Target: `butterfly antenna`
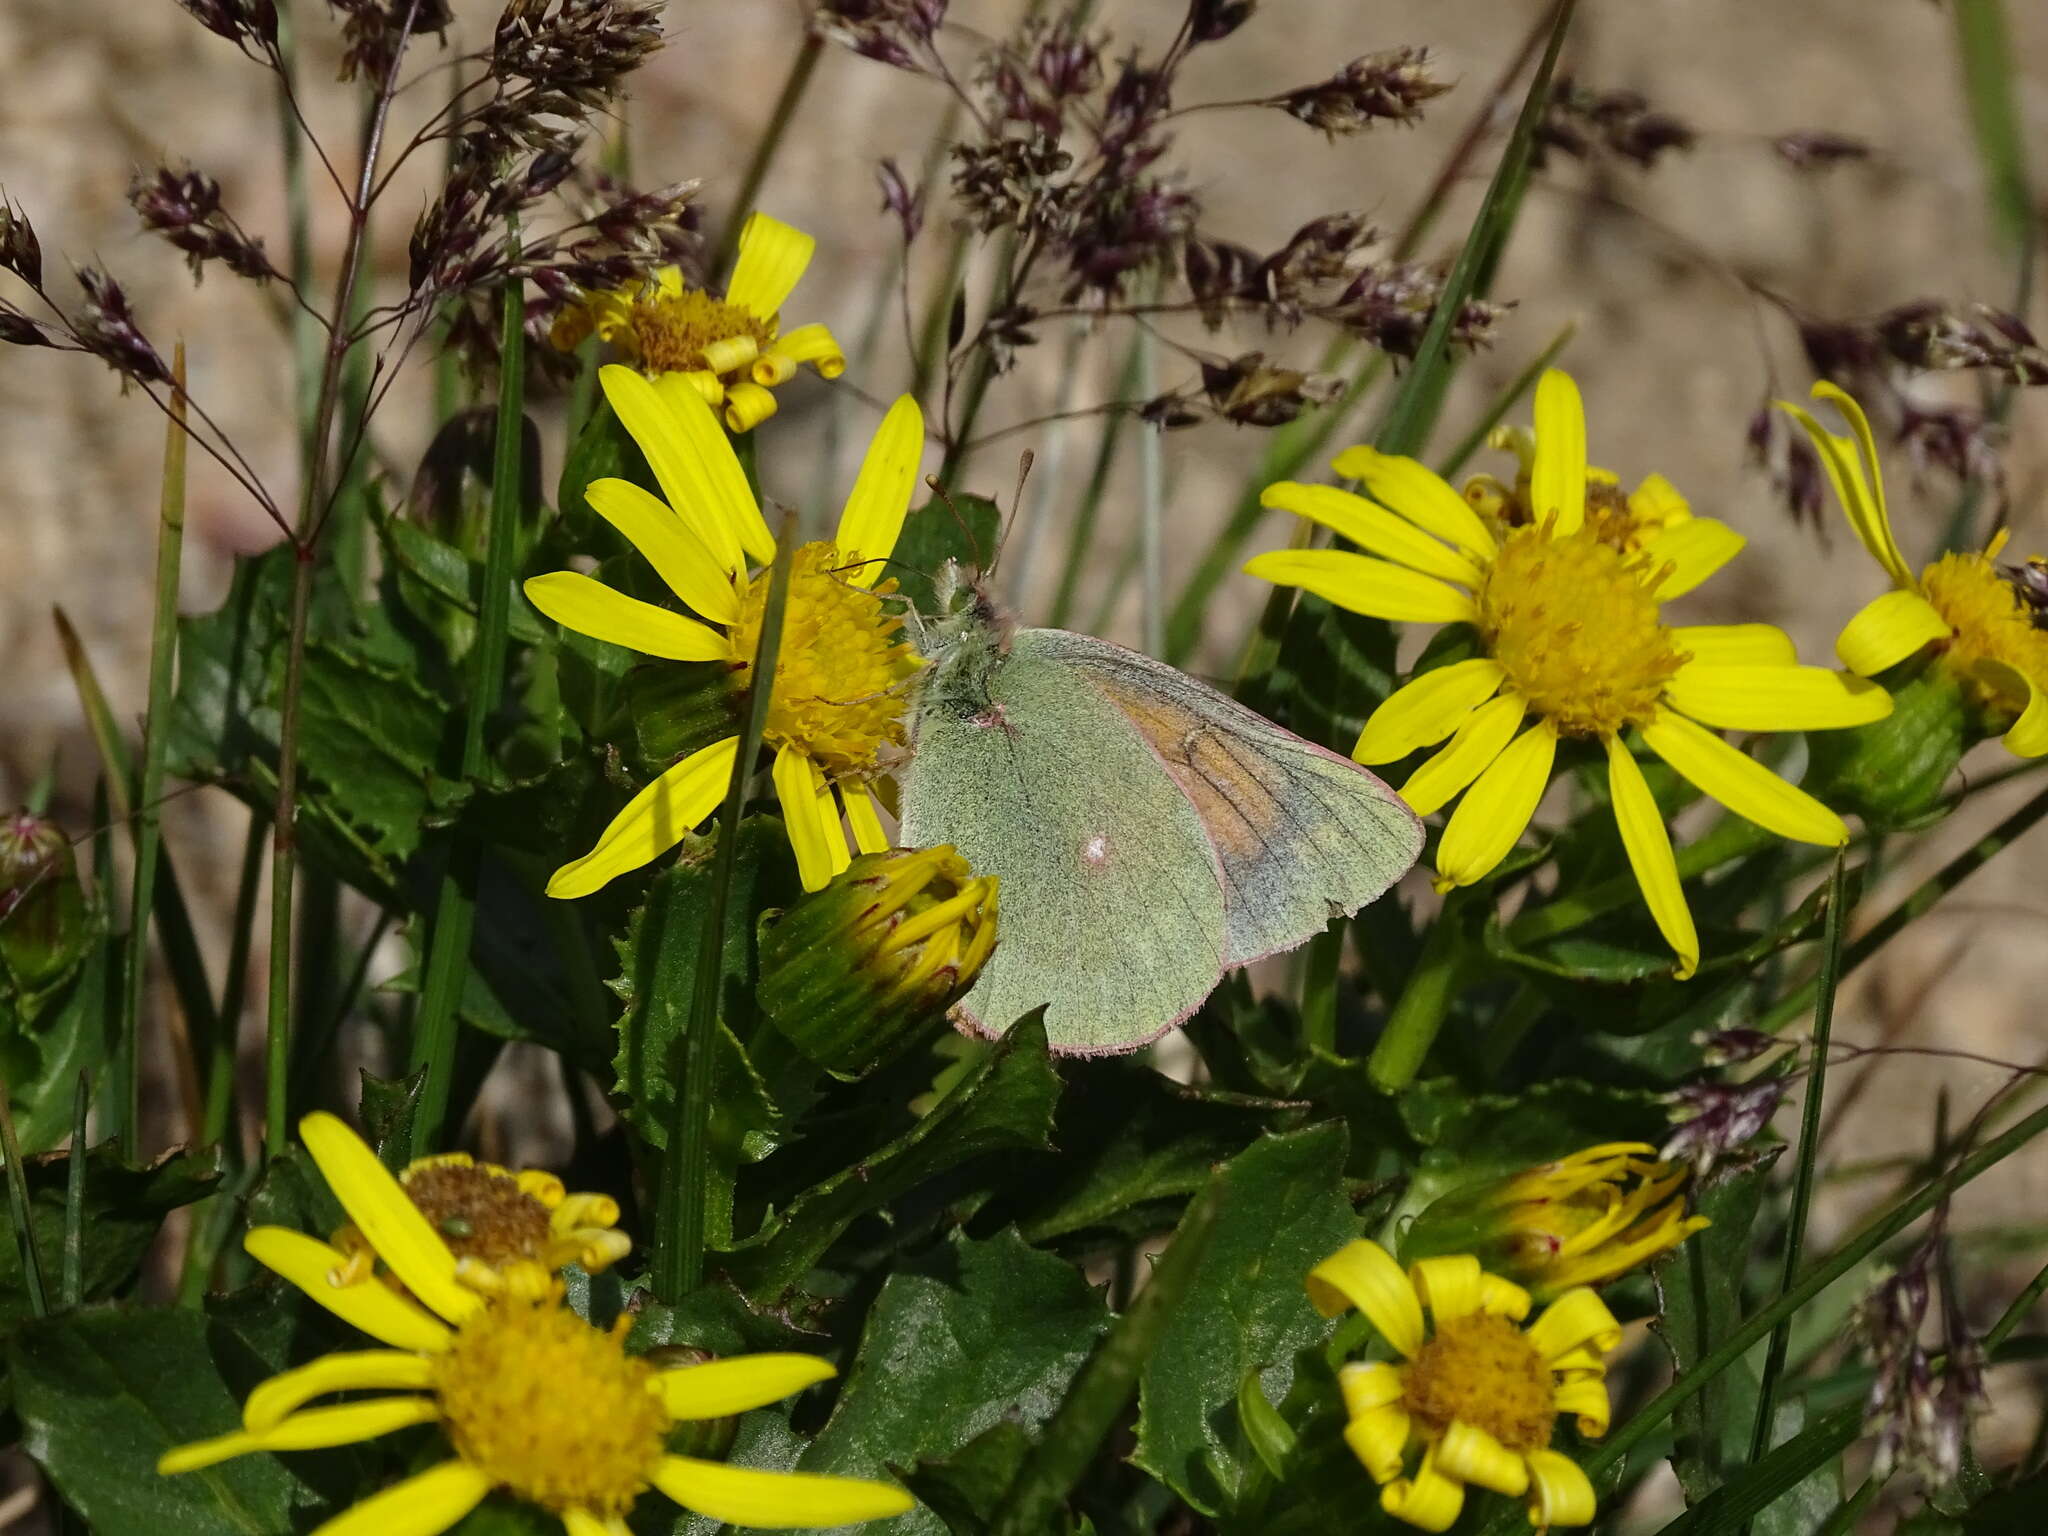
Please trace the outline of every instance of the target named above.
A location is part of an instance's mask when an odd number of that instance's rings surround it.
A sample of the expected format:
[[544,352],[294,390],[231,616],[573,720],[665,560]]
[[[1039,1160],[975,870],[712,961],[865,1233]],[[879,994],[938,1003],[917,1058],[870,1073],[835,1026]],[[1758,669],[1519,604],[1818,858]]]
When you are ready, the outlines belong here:
[[1009,547],[1011,536],[1024,504],[1024,493],[1034,461],[1034,455],[1028,448],[1020,455],[1018,476],[1014,493],[1012,508],[1003,523],[996,552],[984,573],[985,578],[992,578],[1004,550]]
[[992,567],[992,561],[983,561],[983,552],[971,526],[960,512],[956,504],[935,476],[927,475],[924,480],[928,488],[943,502],[966,541],[973,550],[975,569],[985,572]]

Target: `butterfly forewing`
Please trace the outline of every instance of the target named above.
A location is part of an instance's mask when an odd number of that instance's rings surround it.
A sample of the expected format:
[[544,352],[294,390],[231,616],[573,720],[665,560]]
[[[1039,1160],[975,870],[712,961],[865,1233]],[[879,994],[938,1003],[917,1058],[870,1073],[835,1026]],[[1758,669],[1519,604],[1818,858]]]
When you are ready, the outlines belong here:
[[1297,737],[1193,678],[1143,655],[1088,637],[1057,630],[1026,630],[1015,638],[1012,659],[1039,658],[1085,678],[1144,739],[1198,815],[1222,869],[1226,923],[1225,966],[1235,966],[1297,945],[1323,930],[1333,915],[1353,912],[1378,897],[1415,862],[1423,843],[1422,825],[1384,782],[1356,764]]

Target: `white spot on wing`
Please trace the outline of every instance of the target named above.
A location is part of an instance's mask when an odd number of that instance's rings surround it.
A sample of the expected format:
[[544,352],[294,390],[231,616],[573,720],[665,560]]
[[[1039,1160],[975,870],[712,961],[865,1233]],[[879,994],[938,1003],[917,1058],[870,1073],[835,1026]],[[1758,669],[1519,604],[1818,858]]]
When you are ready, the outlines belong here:
[[1110,840],[1106,833],[1096,832],[1085,837],[1080,846],[1080,857],[1084,870],[1100,870],[1107,867],[1111,858]]

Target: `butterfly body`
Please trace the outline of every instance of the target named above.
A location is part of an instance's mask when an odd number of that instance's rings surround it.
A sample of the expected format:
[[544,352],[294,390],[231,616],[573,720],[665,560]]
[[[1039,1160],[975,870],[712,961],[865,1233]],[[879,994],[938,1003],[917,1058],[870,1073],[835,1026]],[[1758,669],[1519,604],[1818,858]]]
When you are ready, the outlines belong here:
[[1002,881],[998,946],[957,1015],[970,1027],[993,1033],[1042,1004],[1054,1049],[1079,1055],[1132,1050],[1186,1020],[1229,969],[1299,944],[1377,896],[1412,864],[1421,847],[1421,825],[1384,784],[1360,767],[1288,733],[1198,681],[1139,653],[1063,630],[1013,628],[978,591],[954,614],[933,624],[918,707],[913,759],[903,781],[903,841],[912,847],[951,842],[977,869]]

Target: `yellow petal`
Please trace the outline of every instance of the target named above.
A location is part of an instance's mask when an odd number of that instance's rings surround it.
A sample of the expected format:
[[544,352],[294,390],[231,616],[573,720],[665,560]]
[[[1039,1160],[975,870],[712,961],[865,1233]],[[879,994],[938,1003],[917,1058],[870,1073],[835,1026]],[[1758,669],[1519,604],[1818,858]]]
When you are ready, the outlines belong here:
[[421,1396],[376,1399],[308,1410],[283,1420],[258,1434],[244,1430],[173,1448],[159,1459],[157,1470],[162,1475],[172,1475],[200,1469],[251,1452],[321,1449],[356,1443],[439,1418],[438,1408],[433,1398]]
[[1363,444],[1342,451],[1331,466],[1339,476],[1360,481],[1378,502],[1484,563],[1498,550],[1498,544],[1486,526],[1455,488],[1414,458],[1385,454]]
[[1687,979],[1696,971],[1699,957],[1698,936],[1686,902],[1671,845],[1657,805],[1638,764],[1618,736],[1603,737],[1608,764],[1610,793],[1616,820],[1631,868],[1659,931],[1678,956],[1677,979]]
[[370,1280],[342,1286],[331,1279],[349,1263],[347,1256],[324,1242],[291,1229],[265,1226],[251,1229],[244,1238],[244,1251],[344,1321],[397,1350],[436,1353],[445,1350],[453,1337],[448,1328],[414,1303],[382,1283]]
[[1416,677],[1389,696],[1366,722],[1351,756],[1362,765],[1392,762],[1423,746],[1431,745],[1454,733],[1475,708],[1494,695],[1506,673],[1499,663],[1488,657],[1479,657],[1436,668]]
[[592,482],[585,489],[585,501],[644,556],[675,594],[698,613],[720,625],[731,626],[738,621],[742,609],[728,572],[694,529],[657,497],[629,481],[606,477]]
[[1411,1415],[1396,1403],[1361,1412],[1349,1419],[1342,1435],[1360,1463],[1374,1480],[1383,1485],[1400,1478],[1412,1427]]
[[1763,829],[1791,839],[1826,846],[1840,846],[1848,840],[1848,829],[1837,813],[1716,735],[1672,711],[1664,710],[1641,730],[1644,740],[1656,754],[1697,788]]
[[1733,559],[1747,545],[1745,537],[1726,524],[1711,518],[1690,518],[1669,527],[1645,543],[1643,553],[1653,576],[1669,566],[1671,571],[1655,584],[1655,595],[1660,602],[1674,599],[1695,589]]
[[1462,1484],[1445,1475],[1436,1465],[1436,1452],[1433,1446],[1425,1452],[1414,1477],[1389,1483],[1382,1491],[1381,1504],[1387,1514],[1425,1531],[1442,1532],[1455,1523],[1462,1509],[1464,1493]]
[[1511,1497],[1520,1497],[1528,1489],[1529,1477],[1524,1457],[1509,1451],[1488,1431],[1454,1419],[1434,1448],[1437,1466],[1447,1477]]
[[730,646],[723,634],[687,617],[618,592],[586,574],[560,570],[527,579],[523,589],[529,601],[546,616],[576,632],[651,656],[680,661],[706,661],[729,657]]
[[908,1512],[916,1501],[894,1485],[858,1479],[807,1474],[758,1471],[707,1460],[671,1455],[663,1457],[652,1474],[655,1485],[681,1506],[725,1524],[763,1528],[832,1527],[891,1517]]
[[703,822],[722,801],[730,781],[739,738],[732,737],[702,749],[672,767],[638,793],[604,831],[590,852],[558,869],[548,883],[547,894],[558,899],[572,899],[592,893],[620,875],[643,866],[660,856]]
[[812,260],[816,242],[813,237],[759,211],[750,214],[740,236],[734,270],[725,295],[726,302],[744,310],[763,321],[774,319]]
[[824,379],[835,379],[845,372],[846,361],[843,351],[831,332],[824,324],[812,323],[783,332],[775,342],[775,350],[800,364],[809,363]]
[[1350,1361],[1339,1367],[1338,1380],[1347,1415],[1354,1418],[1373,1410],[1384,1408],[1399,1401],[1405,1390],[1401,1369],[1385,1361]]
[[383,1261],[419,1302],[451,1323],[461,1323],[481,1309],[478,1295],[456,1282],[456,1261],[444,1240],[368,1145],[337,1116],[318,1110],[300,1120],[300,1137],[349,1219]]
[[1733,665],[1788,666],[1796,664],[1796,652],[1790,637],[1779,627],[1760,623],[1723,625],[1673,626],[1669,633],[1678,650],[1688,653],[1694,661],[1714,665]]
[[1470,595],[1438,579],[1380,559],[1341,551],[1285,550],[1258,555],[1244,566],[1245,573],[1277,584],[1299,587],[1349,610],[1389,620],[1412,622],[1475,622],[1478,613]]
[[657,385],[630,368],[613,365],[600,370],[600,381],[609,402],[649,462],[670,507],[695,530],[728,571],[740,571],[747,555],[764,565],[774,558],[773,542],[726,433],[696,385],[685,374],[666,375]]
[[850,563],[845,578],[859,587],[871,587],[888,572],[884,563],[893,552],[913,494],[924,445],[923,417],[916,400],[903,394],[891,406],[870,442],[854,485],[844,504],[835,538],[840,554]]
[[1334,487],[1283,481],[1267,486],[1260,497],[1263,506],[1284,510],[1318,523],[1367,551],[1441,579],[1477,588],[1483,574],[1471,558],[1403,518],[1364,498]]
[[798,863],[800,876],[805,890],[818,890],[849,865],[851,859],[829,782],[812,758],[787,743],[778,750],[773,767],[773,781],[784,816],[785,828]]
[[1445,748],[1423,763],[1400,789],[1402,798],[1418,816],[1431,814],[1461,792],[1489,766],[1508,745],[1523,720],[1526,707],[1520,696],[1507,692],[1487,701],[1466,718]]
[[1526,1289],[1490,1271],[1481,1276],[1481,1309],[1487,1313],[1519,1322],[1527,1316],[1533,1300]]
[[1871,601],[1849,620],[1836,641],[1837,654],[1845,666],[1861,676],[1871,677],[1917,653],[1925,645],[1951,637],[1951,626],[1916,589],[1896,588]]
[[252,1390],[243,1407],[243,1428],[259,1434],[273,1427],[309,1401],[330,1392],[375,1389],[425,1389],[431,1385],[432,1373],[428,1357],[417,1353],[388,1350],[332,1353],[267,1379]]
[[770,1404],[837,1374],[832,1363],[809,1355],[777,1353],[742,1356],[660,1372],[655,1381],[671,1420],[696,1420],[720,1418]]
[[1540,527],[1555,515],[1554,533],[1560,537],[1577,531],[1584,521],[1587,477],[1586,432],[1583,405],[1576,383],[1562,370],[1549,369],[1540,377],[1534,397],[1535,453],[1530,479],[1531,508],[1535,524]]
[[474,1509],[492,1489],[490,1476],[460,1460],[450,1460],[413,1476],[359,1502],[313,1531],[309,1536],[440,1536]]
[[1554,1450],[1539,1449],[1527,1452],[1527,1464],[1532,1486],[1529,1510],[1530,1523],[1540,1529],[1553,1525],[1582,1526],[1590,1524],[1594,1518],[1597,1504],[1595,1492],[1584,1471],[1569,1458]]
[[1547,1361],[1554,1362],[1583,1346],[1589,1346],[1601,1354],[1611,1351],[1619,1342],[1622,1333],[1611,1313],[1595,1292],[1586,1287],[1576,1287],[1555,1299],[1527,1330],[1528,1336]]
[[750,380],[737,380],[727,388],[722,420],[727,429],[734,434],[743,434],[750,431],[774,415],[778,408],[778,403],[772,391]]
[[1598,1379],[1582,1378],[1559,1384],[1555,1391],[1555,1400],[1558,1412],[1576,1415],[1579,1434],[1589,1438],[1596,1438],[1604,1434],[1609,1426],[1611,1411],[1610,1399],[1604,1382]]
[[1893,702],[1884,690],[1862,678],[1815,666],[1716,666],[1695,662],[1684,665],[1666,684],[1664,698],[1673,707],[1704,724],[1724,729],[1754,731],[1805,730],[1848,727],[1871,723],[1890,714]]
[[1832,401],[1851,425],[1855,440],[1828,431],[1803,407],[1783,400],[1776,403],[1804,427],[1821,459],[1856,537],[1901,589],[1915,586],[1913,574],[1899,549],[1889,519],[1873,434],[1858,402],[1834,385],[1823,380],[1813,386],[1812,397]]
[[1349,1307],[1357,1307],[1389,1345],[1405,1357],[1413,1357],[1424,1341],[1422,1307],[1412,1282],[1386,1250],[1377,1243],[1358,1238],[1315,1266],[1306,1278],[1306,1288],[1311,1302],[1324,1317],[1334,1317]]
[[1493,870],[1514,846],[1529,823],[1544,792],[1554,760],[1557,736],[1554,725],[1541,719],[1499,753],[1467,791],[1443,832],[1437,858],[1439,887],[1470,885]]
[[1437,1327],[1480,1310],[1482,1270],[1478,1259],[1469,1253],[1424,1259],[1410,1266],[1409,1274],[1419,1296]]
[[1645,477],[1628,496],[1629,511],[1640,526],[1667,528],[1687,520],[1691,515],[1689,502],[1664,475],[1653,472]]
[[860,853],[879,853],[889,850],[890,841],[882,825],[875,796],[867,785],[855,780],[845,780],[838,786],[846,817],[847,824],[853,835],[855,845]]
[[794,377],[798,367],[797,361],[777,348],[755,359],[750,366],[749,375],[752,383],[771,390],[784,384]]
[[2007,673],[2025,685],[2029,701],[2019,718],[2003,737],[2003,745],[2014,755],[2021,758],[2032,758],[2048,755],[2048,696],[2033,677],[2013,667],[2006,667]]
[[[561,1512],[561,1520],[567,1536],[611,1536],[615,1528],[615,1523],[601,1520],[581,1510],[571,1508]],[[617,1522],[616,1529],[630,1533],[622,1522]]]

